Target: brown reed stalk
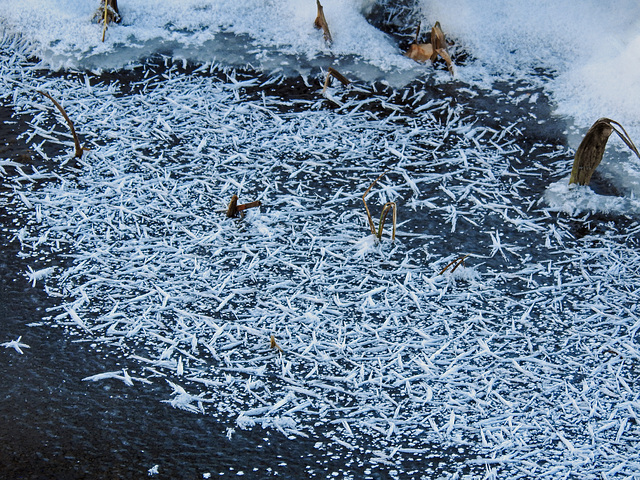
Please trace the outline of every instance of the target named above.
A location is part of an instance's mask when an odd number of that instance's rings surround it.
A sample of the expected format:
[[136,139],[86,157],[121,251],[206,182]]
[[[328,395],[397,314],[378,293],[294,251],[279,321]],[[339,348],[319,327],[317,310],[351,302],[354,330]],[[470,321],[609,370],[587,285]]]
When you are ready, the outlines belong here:
[[330,79],[332,76],[341,82],[343,86],[348,86],[351,82],[344,76],[339,72],[333,68],[329,67],[322,93],[324,95],[328,87]]
[[37,90],[37,92],[42,95],[50,99],[60,112],[67,123],[69,127],[73,137],[75,146],[75,158],[81,158],[84,150],[88,150],[81,147],[80,142],[75,130],[74,125],[70,118],[68,116],[64,109],[51,95],[46,92]]
[[365,208],[371,232],[379,240],[381,240],[385,221],[389,210],[392,210],[392,220],[393,224],[392,235],[392,241],[395,241],[397,216],[397,207],[395,202],[387,202],[384,206],[380,217],[378,230],[377,232],[368,206],[365,197],[377,183],[387,172],[387,170],[377,177],[367,189],[363,195],[362,198]]
[[469,255],[468,253],[467,255],[461,256],[458,257],[448,264],[440,271],[439,275],[441,275],[445,272],[453,265],[455,265],[454,266],[451,271],[452,274],[460,265],[464,265],[464,261]]
[[237,205],[238,200],[238,196],[234,194],[231,199],[226,212],[227,217],[230,218],[238,216],[238,214],[249,208],[257,207],[261,205],[261,201],[257,201],[251,202],[245,204]]
[[121,17],[118,9],[117,0],[104,0],[103,5],[102,3],[94,15],[94,19],[98,24],[101,20],[103,23],[102,42],[104,42],[106,33],[107,27],[109,23],[121,23]]

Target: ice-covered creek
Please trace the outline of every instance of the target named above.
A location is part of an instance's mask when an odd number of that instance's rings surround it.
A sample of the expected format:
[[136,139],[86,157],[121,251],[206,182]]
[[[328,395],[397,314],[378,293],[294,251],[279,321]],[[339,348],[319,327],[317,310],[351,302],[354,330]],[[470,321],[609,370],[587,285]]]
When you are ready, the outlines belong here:
[[[120,468],[135,450],[137,473],[159,464],[159,472],[219,472],[238,465],[229,459],[267,449],[255,475],[269,476],[276,467],[328,475],[341,469],[351,476],[402,476],[414,470],[428,476],[495,471],[512,477],[574,472],[637,472],[637,344],[638,226],[633,195],[625,197],[607,177],[597,177],[593,189],[619,199],[627,214],[582,212],[558,213],[543,199],[548,186],[567,177],[573,156],[565,141],[571,128],[553,114],[540,87],[497,83],[491,91],[462,84],[418,81],[399,89],[361,82],[345,89],[336,85],[323,98],[320,78],[285,78],[159,59],[120,75],[51,74],[5,56],[5,77],[14,82],[5,102],[20,113],[22,139],[32,151],[37,173],[26,160],[3,159],[7,285],[34,282],[29,290],[15,287],[21,306],[45,304],[43,325],[28,327],[21,316],[6,333],[31,345],[24,355],[5,356],[22,382],[5,380],[15,402],[31,384],[42,396],[24,414],[42,430],[59,411],[62,422],[48,430],[58,442],[48,455],[88,468]],[[392,244],[387,227],[380,245],[371,240],[360,197],[379,173],[389,171],[367,199],[375,213],[389,199],[398,205],[398,237]],[[57,93],[91,151],[74,163],[65,126],[35,88]],[[264,204],[237,221],[219,213],[233,193]],[[120,449],[122,458],[101,455],[91,434],[104,431]],[[91,458],[65,453],[64,435],[90,447]],[[165,440],[148,444],[140,436],[140,419],[147,419],[146,431]],[[108,411],[88,425],[83,421],[96,403]],[[468,254],[463,267],[439,274],[452,259]],[[53,404],[40,427],[34,411]],[[205,454],[223,446],[226,453],[211,460]],[[285,353],[268,348],[273,334]],[[177,442],[191,444],[179,461]],[[51,298],[40,297],[43,283]]]

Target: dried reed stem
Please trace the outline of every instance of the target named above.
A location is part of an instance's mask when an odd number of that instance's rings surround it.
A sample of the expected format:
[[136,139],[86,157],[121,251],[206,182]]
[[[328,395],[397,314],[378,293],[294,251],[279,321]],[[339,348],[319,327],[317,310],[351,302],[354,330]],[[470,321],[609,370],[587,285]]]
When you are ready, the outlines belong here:
[[105,37],[107,28],[108,18],[107,20],[108,12],[108,0],[105,0],[104,5],[104,14],[103,23],[102,42],[106,41],[105,40]]
[[393,224],[392,237],[392,241],[394,241],[396,232],[397,208],[395,202],[387,202],[384,206],[380,218],[378,231],[377,232],[368,206],[365,197],[377,183],[388,171],[385,171],[377,177],[371,185],[367,189],[363,195],[362,198],[365,208],[371,232],[375,236],[380,240],[382,236],[385,220],[389,209],[392,209],[392,218]]
[[257,207],[261,205],[261,201],[257,201],[251,202],[245,204],[237,205],[238,200],[238,196],[234,194],[231,199],[227,209],[226,214],[228,218],[236,217],[239,213],[249,208]]
[[445,272],[453,265],[456,265],[452,268],[451,273],[453,273],[460,265],[464,265],[464,260],[470,255],[469,254],[462,256],[458,257],[448,264],[440,271],[439,275],[441,275]]
[[75,158],[81,158],[84,150],[81,146],[72,121],[70,119],[61,105],[49,94],[43,91],[36,91],[42,95],[50,99],[54,104],[60,112],[67,123],[71,131],[74,140],[75,146]]
[[348,86],[351,82],[344,76],[339,72],[331,67],[329,67],[322,93],[324,95],[327,89],[329,84],[330,78],[332,76],[341,82],[343,86]]
[[396,240],[395,239],[396,229],[397,211],[397,207],[395,202],[387,202],[384,206],[380,216],[378,232],[377,235],[378,239],[381,239],[384,226],[387,214],[390,209],[392,210],[392,241]]

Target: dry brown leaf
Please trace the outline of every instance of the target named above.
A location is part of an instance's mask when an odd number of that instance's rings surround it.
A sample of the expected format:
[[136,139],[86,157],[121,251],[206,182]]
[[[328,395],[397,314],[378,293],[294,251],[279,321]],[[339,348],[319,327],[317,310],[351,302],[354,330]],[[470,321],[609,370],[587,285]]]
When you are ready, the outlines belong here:
[[601,161],[610,135],[615,132],[630,149],[640,158],[640,154],[622,125],[615,121],[608,118],[599,118],[588,131],[583,139],[576,152],[569,183],[576,183],[580,185],[588,185],[595,170]]
[[418,25],[414,42],[409,48],[405,55],[410,58],[418,62],[425,62],[430,59],[434,63],[439,55],[446,62],[449,73],[454,74],[453,63],[450,54],[448,53],[446,39],[439,22],[436,22],[431,31],[431,43],[423,44],[418,44],[417,42],[420,30],[420,22]]
[[317,4],[317,16],[314,23],[315,28],[324,30],[323,31],[324,38],[327,43],[332,43],[332,39],[330,31],[324,15],[323,8],[319,1],[320,0],[316,0]]
[[439,23],[440,22],[436,22],[432,28],[431,35],[431,42],[434,47],[434,51],[436,51],[443,48],[446,49],[446,40],[443,32]]
[[569,183],[576,183],[580,185],[589,185],[592,174],[602,159],[607,142],[614,129],[606,119],[599,119],[594,123],[585,136],[576,152]]
[[430,59],[433,54],[433,48],[431,43],[423,44],[417,44],[415,43],[410,46],[408,51],[404,54],[409,58],[419,62],[425,62]]
[[448,70],[452,75],[454,74],[453,63],[451,58],[447,50],[445,49],[439,49],[435,51],[437,52],[437,54],[441,56],[444,60],[447,65]]
[[273,349],[275,349],[274,348],[278,350],[282,353],[284,353],[283,349],[279,346],[276,342],[275,336],[272,334],[270,338],[270,348]]

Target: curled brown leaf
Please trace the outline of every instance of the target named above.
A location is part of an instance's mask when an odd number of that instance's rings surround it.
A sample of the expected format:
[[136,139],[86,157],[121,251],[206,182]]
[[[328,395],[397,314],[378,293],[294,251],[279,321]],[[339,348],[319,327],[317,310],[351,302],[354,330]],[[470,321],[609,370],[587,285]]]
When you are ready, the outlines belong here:
[[270,348],[273,349],[277,349],[280,353],[284,353],[283,349],[277,344],[276,340],[274,335],[272,334],[270,338]]
[[423,44],[417,44],[415,43],[410,46],[408,51],[404,54],[409,58],[418,62],[425,62],[428,60],[430,60],[433,54],[433,48],[431,43]]
[[576,183],[580,185],[588,185],[595,170],[602,160],[607,143],[611,134],[615,132],[630,149],[640,158],[640,154],[624,128],[617,122],[608,118],[599,118],[591,127],[587,132],[576,152],[569,182],[571,184]]

